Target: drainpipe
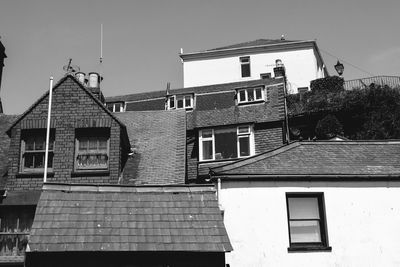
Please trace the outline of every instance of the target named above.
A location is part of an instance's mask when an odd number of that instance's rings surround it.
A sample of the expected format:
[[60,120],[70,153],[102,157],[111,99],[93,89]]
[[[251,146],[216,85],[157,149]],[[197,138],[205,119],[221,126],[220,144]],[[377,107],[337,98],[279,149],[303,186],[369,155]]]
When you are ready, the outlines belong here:
[[223,210],[221,202],[221,180],[219,177],[217,180],[217,195],[218,205],[220,210],[223,211]]
[[52,92],[53,82],[53,78],[52,76],[50,77],[49,94],[48,115],[47,121],[46,136],[46,142],[45,155],[45,159],[44,174],[43,183],[46,183],[47,181],[48,162],[48,154],[49,146],[50,128],[51,111],[52,99]]

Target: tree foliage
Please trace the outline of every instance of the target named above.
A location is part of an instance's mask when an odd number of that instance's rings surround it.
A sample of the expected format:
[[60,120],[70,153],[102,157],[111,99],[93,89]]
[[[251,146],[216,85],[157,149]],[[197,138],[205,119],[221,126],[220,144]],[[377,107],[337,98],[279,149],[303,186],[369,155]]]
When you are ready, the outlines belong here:
[[[288,103],[289,113],[292,115],[304,114],[306,116],[312,114],[321,114],[319,121],[328,114],[326,113],[335,115],[338,121],[343,127],[343,135],[351,139],[400,139],[400,88],[391,88],[387,86],[382,87],[372,84],[368,87],[364,89],[343,90],[343,80],[338,77],[330,77],[322,79],[316,80],[311,83],[312,90],[302,95],[292,95],[288,96]],[[334,123],[331,117],[327,122]],[[321,134],[322,129],[320,127],[318,130]],[[323,124],[326,128],[329,124]],[[317,130],[315,129],[317,136]]]

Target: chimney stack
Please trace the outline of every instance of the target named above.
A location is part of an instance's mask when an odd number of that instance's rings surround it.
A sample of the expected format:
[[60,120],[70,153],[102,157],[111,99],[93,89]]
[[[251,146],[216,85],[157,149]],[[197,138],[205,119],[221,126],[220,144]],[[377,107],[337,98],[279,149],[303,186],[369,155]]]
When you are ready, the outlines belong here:
[[85,74],[82,72],[78,72],[77,74],[76,72],[76,77],[80,83],[81,82],[84,86],[86,86],[89,91],[93,94],[104,104],[105,103],[105,99],[100,89],[100,83],[103,79],[98,73],[94,72],[90,72],[88,75],[88,79],[85,79]]

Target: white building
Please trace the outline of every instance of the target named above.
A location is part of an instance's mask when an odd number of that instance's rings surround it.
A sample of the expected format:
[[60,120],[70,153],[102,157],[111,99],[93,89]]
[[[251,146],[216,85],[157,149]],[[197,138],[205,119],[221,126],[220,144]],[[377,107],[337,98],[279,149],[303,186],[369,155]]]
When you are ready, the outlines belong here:
[[315,41],[299,41],[277,40],[260,39],[254,41],[192,53],[186,53],[180,54],[183,64],[184,87],[190,87],[235,82],[260,79],[263,78],[274,77],[273,69],[276,64],[276,60],[280,59],[286,68],[286,74],[288,79],[289,93],[296,93],[299,88],[309,88],[310,81],[328,76],[328,73],[317,45]]
[[326,141],[324,142],[297,142],[284,147],[211,170],[213,180],[218,181],[220,206],[224,211],[224,222],[234,250],[227,257],[226,263],[232,267],[291,266],[400,266],[400,163],[400,141]]

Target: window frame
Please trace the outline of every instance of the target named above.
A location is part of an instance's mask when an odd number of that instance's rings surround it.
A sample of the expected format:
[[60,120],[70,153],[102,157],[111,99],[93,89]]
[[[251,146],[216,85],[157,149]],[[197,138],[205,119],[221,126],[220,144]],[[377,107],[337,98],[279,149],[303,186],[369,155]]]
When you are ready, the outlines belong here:
[[[219,160],[223,161],[226,160],[233,160],[250,157],[254,155],[255,153],[254,136],[254,132],[253,125],[239,125],[232,127],[214,128],[200,129],[198,133],[199,159],[200,162],[214,161]],[[236,139],[237,157],[233,158],[217,159],[215,151],[216,150],[215,137],[215,131],[221,130],[224,129],[236,129]],[[212,141],[212,159],[203,159],[203,143],[208,141]],[[240,139],[249,137],[249,155],[241,156],[240,143]],[[211,137],[203,137],[203,131],[211,131]],[[242,127],[248,127],[248,131],[245,133],[240,133],[239,130]]]
[[[110,102],[112,103],[107,103],[106,105],[108,110],[112,112],[124,112],[125,110],[125,103],[123,102]],[[117,105],[120,105],[119,111],[116,111]],[[109,105],[112,105],[112,109],[111,111]]]
[[[265,88],[262,86],[256,86],[258,87],[244,88],[237,89],[237,101],[238,105],[245,104],[256,103],[265,102],[266,100],[265,95]],[[253,92],[254,100],[249,100],[249,90],[253,90]],[[261,96],[260,98],[256,98],[256,90],[261,90]],[[241,100],[241,95],[240,97],[241,92],[245,92],[245,100]]]
[[[110,166],[110,139],[111,137],[110,132],[111,132],[110,128],[79,128],[75,130],[75,141],[74,164],[74,172],[95,172],[108,171]],[[79,166],[78,161],[78,156],[85,154],[104,154],[106,151],[107,161],[106,167],[97,166],[99,167],[90,166],[88,167],[83,167]],[[88,142],[88,153],[80,152],[80,138],[85,138]],[[96,138],[97,144],[96,143],[97,148],[92,150],[89,148],[90,142],[90,138]],[[99,149],[100,144],[99,139],[104,138],[107,140],[105,149]]]
[[[179,109],[177,110],[183,109],[187,110],[188,109],[193,109],[194,105],[194,98],[193,94],[184,94],[180,95],[172,95],[167,97],[167,106],[166,104],[167,110],[172,110]],[[180,101],[182,101],[182,107],[178,107],[179,100]],[[187,100],[189,97],[189,105],[185,105],[187,104]]]
[[251,77],[251,66],[250,56],[242,56],[244,57],[239,57],[240,64],[241,76],[242,78],[246,78]]
[[[20,150],[20,160],[19,173],[44,173],[45,168],[44,163],[45,163],[46,141],[46,129],[24,129],[21,131]],[[26,168],[25,165],[25,160],[26,162],[25,155],[28,154],[43,154],[43,167],[39,168]],[[55,129],[51,127],[50,131],[49,146],[49,152],[48,165],[52,166],[47,168],[48,172],[52,172],[53,170],[54,159],[55,141]],[[26,145],[28,137],[32,137],[34,138],[40,136],[44,138],[44,143],[43,149],[37,150],[36,149],[30,150],[26,150],[27,145]],[[52,143],[52,146],[50,146],[50,143]]]
[[[287,214],[288,230],[289,244],[288,251],[331,251],[331,247],[329,245],[326,217],[324,197],[324,192],[286,192],[286,206]],[[319,229],[321,240],[320,242],[292,242],[292,239],[290,227],[290,221],[311,221],[313,220],[318,221],[319,223]],[[312,218],[294,219],[290,219],[290,212],[289,199],[295,199],[298,198],[313,198],[317,199],[318,207],[319,219]]]

